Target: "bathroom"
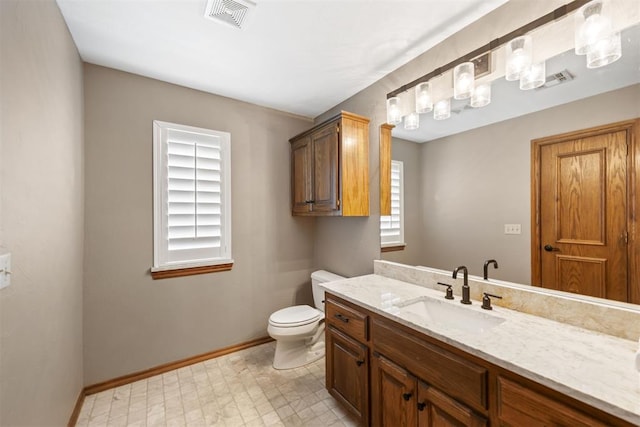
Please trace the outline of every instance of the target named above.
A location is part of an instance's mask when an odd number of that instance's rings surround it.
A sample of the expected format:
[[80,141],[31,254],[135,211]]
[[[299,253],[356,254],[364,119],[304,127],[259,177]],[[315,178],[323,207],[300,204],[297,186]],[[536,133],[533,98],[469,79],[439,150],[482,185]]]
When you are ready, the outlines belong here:
[[[373,272],[372,261],[380,259],[379,223],[378,126],[386,121],[385,95],[415,76],[472,50],[480,37],[485,42],[566,3],[562,1],[546,0],[543,13],[533,2],[512,0],[455,34],[413,62],[383,78],[361,92],[312,119],[227,98],[81,61],[56,2],[2,2],[2,115],[0,244],[13,254],[12,286],[0,290],[0,379],[0,425],[66,425],[83,387],[266,337],[268,316],[282,307],[312,303],[311,273],[321,268],[349,278]],[[233,270],[174,279],[153,280],[149,273],[153,256],[151,124],[154,119],[228,131],[233,137]],[[370,217],[320,218],[292,217],[290,203],[289,139],[343,110],[360,114],[371,119],[369,159],[370,169]],[[631,95],[625,102],[633,108],[598,119],[582,116],[564,128],[538,134],[532,138],[640,117],[640,107]],[[429,260],[402,259],[402,252],[383,254],[382,258],[412,264],[432,265]],[[496,255],[501,267],[491,274],[499,278],[516,263]],[[487,254],[472,264],[464,259],[445,266],[450,270],[465,262],[478,273]],[[504,220],[528,228],[528,216]],[[517,260],[529,269],[528,252]],[[406,257],[418,246],[407,242]]]

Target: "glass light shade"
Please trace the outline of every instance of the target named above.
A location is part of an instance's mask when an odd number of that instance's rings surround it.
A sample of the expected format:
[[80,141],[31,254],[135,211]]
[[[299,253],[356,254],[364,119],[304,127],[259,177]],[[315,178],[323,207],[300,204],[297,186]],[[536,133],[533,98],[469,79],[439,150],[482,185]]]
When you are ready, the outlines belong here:
[[413,130],[418,129],[419,125],[419,115],[417,112],[413,112],[404,117],[404,129],[409,130]]
[[507,81],[514,81],[519,79],[522,72],[532,65],[532,41],[531,36],[526,35],[514,39],[507,43],[506,52],[507,50],[505,77]]
[[613,34],[612,23],[609,10],[608,2],[604,0],[594,0],[581,7],[575,15],[575,53],[579,55],[587,54],[592,47],[599,41],[609,38]]
[[521,73],[520,84],[520,90],[528,90],[536,88],[541,86],[545,84],[546,80],[546,64],[543,60],[543,62],[537,64],[533,64]]
[[471,62],[466,62],[456,66],[454,69],[454,98],[459,100],[471,97],[474,89],[475,76],[474,69],[474,64]]
[[621,38],[620,33],[614,33],[614,34],[591,45],[587,53],[587,68],[598,68],[612,63],[619,59],[622,55],[621,48]]
[[475,88],[472,96],[470,101],[470,105],[474,108],[478,108],[483,107],[487,105],[491,102],[491,84],[483,84],[476,87]]
[[417,85],[415,89],[415,93],[416,113],[426,113],[432,111],[433,107],[433,102],[431,98],[430,87],[429,82],[425,82]]
[[450,99],[448,98],[437,102],[434,106],[434,120],[442,120],[450,118],[451,110]]
[[395,125],[399,124],[402,120],[401,112],[400,107],[400,101],[399,97],[391,97],[393,98],[388,98],[386,103],[387,105],[387,123],[390,124]]

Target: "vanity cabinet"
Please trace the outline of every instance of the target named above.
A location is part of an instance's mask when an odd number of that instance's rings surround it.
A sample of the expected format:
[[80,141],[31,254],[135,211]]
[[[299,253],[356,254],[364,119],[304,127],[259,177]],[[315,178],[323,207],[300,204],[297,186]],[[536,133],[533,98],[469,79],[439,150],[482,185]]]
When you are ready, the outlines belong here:
[[369,216],[369,119],[347,112],[342,113],[290,139],[291,147],[291,178],[292,214],[310,216]]
[[568,427],[633,426],[630,423],[494,364],[334,295],[326,291],[326,384],[329,391],[345,408],[357,416],[363,426],[424,427],[499,426],[512,427],[557,426]]
[[402,330],[389,321],[377,318],[372,320],[372,345],[375,355],[372,364],[372,391],[373,425],[380,426],[487,426],[487,369],[477,365]]
[[372,361],[372,424],[376,426],[394,427],[399,426],[437,427],[461,427],[465,426],[480,427],[487,426],[487,420],[442,392],[413,376],[410,372],[378,354],[375,354]]
[[340,302],[327,298],[325,302],[326,324],[326,386],[330,394],[334,397],[365,426],[369,424],[369,362],[368,331],[368,316]]

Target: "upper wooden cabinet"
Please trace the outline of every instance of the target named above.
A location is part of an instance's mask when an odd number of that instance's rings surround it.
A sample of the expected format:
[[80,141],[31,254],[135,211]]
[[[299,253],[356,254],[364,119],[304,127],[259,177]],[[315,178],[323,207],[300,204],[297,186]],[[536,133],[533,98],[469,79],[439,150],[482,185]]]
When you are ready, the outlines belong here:
[[323,216],[369,216],[369,119],[347,112],[342,113],[290,139],[291,147],[292,215]]

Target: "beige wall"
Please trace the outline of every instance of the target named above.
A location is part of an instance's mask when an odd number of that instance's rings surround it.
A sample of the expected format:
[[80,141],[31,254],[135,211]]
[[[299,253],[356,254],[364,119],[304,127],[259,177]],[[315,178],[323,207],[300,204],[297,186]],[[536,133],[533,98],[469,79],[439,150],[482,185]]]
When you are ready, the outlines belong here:
[[317,123],[342,110],[360,114],[371,118],[370,133],[370,168],[371,216],[365,219],[339,218],[323,218],[318,220],[315,244],[315,259],[319,267],[349,275],[353,275],[373,272],[372,260],[380,257],[379,238],[379,125],[386,121],[386,94],[411,81],[482,46],[487,43],[565,4],[566,0],[512,0],[465,28],[397,70],[316,118]]
[[[499,269],[491,272],[491,277],[528,284],[531,279],[530,187],[531,143],[532,139],[640,117],[640,84],[611,92],[433,141],[421,145],[421,171],[422,191],[418,196],[422,204],[423,217],[420,231],[424,244],[420,262],[416,264],[451,270],[460,265],[468,266],[472,274],[481,275],[484,261],[491,258],[498,259]],[[504,235],[505,223],[522,224],[522,235]]]
[[[85,69],[86,231],[84,321],[85,357],[85,384],[91,384],[264,336],[270,314],[277,309],[297,303],[311,303],[310,276],[313,265],[313,242],[315,226],[313,218],[292,217],[290,213],[290,159],[288,139],[311,126],[310,121],[268,109],[107,68],[86,64]],[[232,271],[172,279],[152,280],[149,273],[152,262],[152,123],[154,119],[230,132],[232,152],[232,230],[234,267]]]
[[1,183],[0,245],[12,253],[12,285],[0,291],[0,426],[66,425],[82,387],[82,269],[83,223],[83,106],[81,61],[56,4],[52,1],[19,1],[1,0],[0,5],[0,51],[1,147],[0,163]]

